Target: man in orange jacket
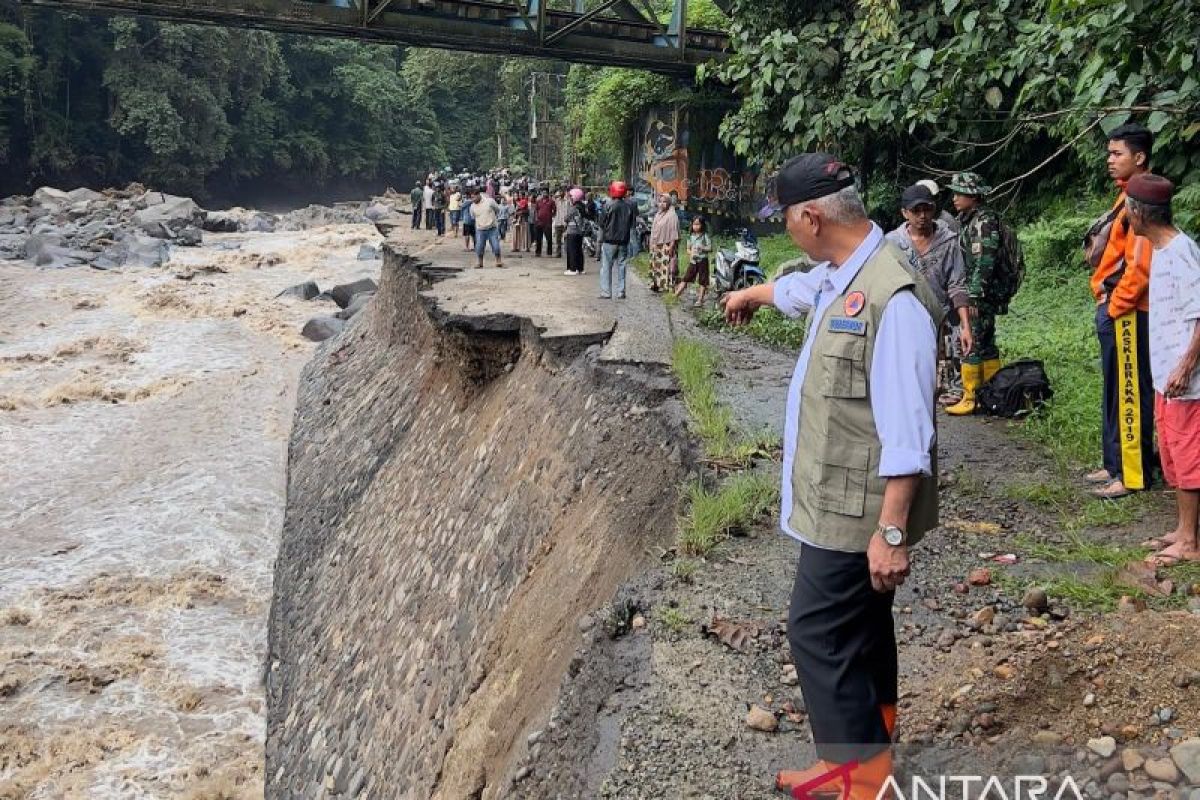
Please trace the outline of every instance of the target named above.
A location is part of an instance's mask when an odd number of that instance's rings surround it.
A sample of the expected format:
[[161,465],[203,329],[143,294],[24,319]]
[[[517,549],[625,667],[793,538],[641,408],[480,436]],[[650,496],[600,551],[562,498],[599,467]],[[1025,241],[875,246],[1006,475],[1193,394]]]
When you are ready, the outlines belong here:
[[1103,468],[1086,476],[1089,482],[1100,485],[1093,493],[1102,498],[1115,499],[1149,486],[1156,463],[1153,444],[1153,396],[1148,339],[1149,277],[1152,246],[1145,238],[1134,235],[1125,209],[1126,185],[1131,177],[1148,171],[1153,143],[1153,133],[1139,125],[1126,123],[1109,133],[1107,166],[1121,191],[1112,210],[1094,224],[1085,240],[1086,256],[1094,268],[1090,284],[1097,304],[1096,329],[1100,344],[1103,375]]

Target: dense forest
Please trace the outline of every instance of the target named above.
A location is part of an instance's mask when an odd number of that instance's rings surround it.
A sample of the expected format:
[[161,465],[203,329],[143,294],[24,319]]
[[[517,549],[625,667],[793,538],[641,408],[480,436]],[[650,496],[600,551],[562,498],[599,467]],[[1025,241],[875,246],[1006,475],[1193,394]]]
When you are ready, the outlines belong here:
[[3,193],[23,190],[40,183],[103,186],[136,179],[178,192],[231,194],[249,183],[266,183],[280,188],[391,182],[399,186],[430,167],[488,168],[499,159],[521,166],[530,110],[524,96],[526,78],[535,70],[565,71],[566,65],[524,59],[379,45],[246,30],[170,24],[127,17],[105,18],[45,12],[27,12],[0,22],[0,162],[3,166]]
[[896,190],[914,177],[970,168],[984,173],[998,190],[995,201],[1020,199],[1027,213],[1063,195],[1104,186],[1103,133],[1128,120],[1140,121],[1157,134],[1156,169],[1185,184],[1200,184],[1200,86],[1195,69],[1200,60],[1200,4],[1187,0],[839,0],[802,4],[789,0],[733,0],[733,58],[716,68],[702,70],[701,78],[732,88],[741,106],[724,120],[722,135],[740,154],[767,164],[804,149],[833,148],[860,165],[878,207],[894,207]]

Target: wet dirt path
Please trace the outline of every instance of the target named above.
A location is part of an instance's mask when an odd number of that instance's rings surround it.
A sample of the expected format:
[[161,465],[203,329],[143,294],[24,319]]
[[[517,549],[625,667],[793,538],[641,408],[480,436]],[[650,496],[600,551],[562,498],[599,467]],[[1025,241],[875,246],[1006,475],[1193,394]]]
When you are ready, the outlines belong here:
[[381,240],[370,225],[339,225],[300,232],[206,235],[203,248],[177,248],[164,269],[103,272],[83,268],[43,272],[13,263],[0,263],[0,294],[7,312],[0,324],[0,457],[5,484],[0,500],[0,797],[261,797],[264,720],[260,677],[274,556],[284,506],[286,450],[298,373],[315,346],[298,335],[306,319],[337,310],[332,301],[275,298],[282,289],[312,278],[322,287],[378,273],[379,261],[357,261],[359,246]]

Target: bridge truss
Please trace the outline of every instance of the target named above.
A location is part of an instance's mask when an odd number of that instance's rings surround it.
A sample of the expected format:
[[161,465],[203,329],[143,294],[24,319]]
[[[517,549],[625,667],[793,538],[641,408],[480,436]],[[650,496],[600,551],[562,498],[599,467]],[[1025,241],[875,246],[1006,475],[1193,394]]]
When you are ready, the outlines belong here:
[[656,20],[646,0],[591,0],[586,9],[584,0],[571,0],[571,11],[549,8],[546,0],[256,0],[20,0],[26,5],[86,13],[133,14],[180,22],[236,26],[487,53],[506,53],[609,66],[625,66],[688,77],[699,63],[724,57],[729,41],[723,32],[689,28],[686,24],[687,0],[673,0],[672,18],[665,24]]

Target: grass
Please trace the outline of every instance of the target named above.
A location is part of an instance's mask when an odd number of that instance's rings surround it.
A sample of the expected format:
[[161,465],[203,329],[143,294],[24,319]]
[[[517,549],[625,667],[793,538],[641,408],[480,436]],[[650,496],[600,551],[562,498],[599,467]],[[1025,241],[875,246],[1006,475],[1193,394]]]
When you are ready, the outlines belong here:
[[693,582],[700,565],[699,562],[691,559],[684,558],[675,561],[671,567],[672,574],[679,582],[689,584]]
[[685,631],[688,626],[694,621],[679,608],[668,606],[658,608],[655,615],[658,621],[673,633],[679,634]]
[[1009,499],[1020,500],[1057,511],[1063,528],[1071,533],[1090,528],[1117,527],[1134,523],[1141,519],[1154,501],[1153,497],[1145,493],[1135,494],[1116,502],[1085,496],[1077,489],[1072,486],[1070,477],[1064,472],[1057,481],[1014,482],[1005,486],[1001,492]]
[[1069,537],[1068,543],[1063,545],[1034,542],[1026,538],[1018,538],[1018,542],[1030,556],[1052,563],[1087,563],[1116,568],[1131,561],[1143,559],[1149,553],[1146,548],[1134,547],[1090,541],[1073,532]]
[[1055,394],[1052,402],[1028,418],[1019,428],[1025,435],[1046,446],[1062,468],[1094,462],[1099,453],[1101,380],[1098,343],[1094,331],[1095,303],[1088,286],[1089,272],[1081,256],[1080,237],[1101,210],[1103,202],[1083,201],[1025,227],[1019,232],[1026,258],[1026,278],[1007,315],[998,318],[997,335],[1004,361],[1032,358],[1043,361]]
[[742,472],[728,477],[716,490],[709,490],[698,480],[689,484],[686,490],[688,513],[680,522],[677,545],[680,553],[689,556],[706,557],[731,536],[746,530],[759,518],[774,508],[778,501],[778,484],[774,475],[762,472]]
[[691,417],[693,430],[703,443],[706,457],[712,464],[733,468],[747,467],[755,458],[767,456],[779,447],[778,437],[762,432],[748,436],[742,433],[734,422],[731,409],[717,398],[715,386],[719,357],[716,348],[697,340],[679,339],[674,343],[672,355],[672,369],[680,385],[684,401]]

